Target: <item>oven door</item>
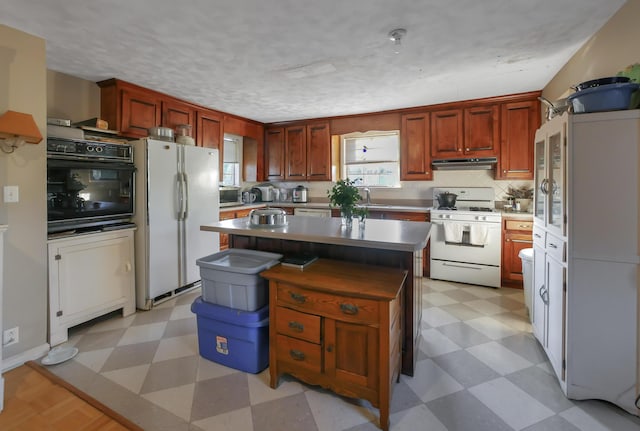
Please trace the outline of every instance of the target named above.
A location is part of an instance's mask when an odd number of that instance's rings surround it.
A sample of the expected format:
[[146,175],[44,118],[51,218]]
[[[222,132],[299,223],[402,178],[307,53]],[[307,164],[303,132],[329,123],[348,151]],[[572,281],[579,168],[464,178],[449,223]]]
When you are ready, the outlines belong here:
[[[433,230],[431,238],[431,258],[433,259],[484,265],[500,266],[501,258],[501,223],[492,223],[468,221],[444,221],[432,220]],[[462,225],[462,241],[459,243],[445,241],[445,223],[458,223]],[[482,226],[486,231],[486,240],[484,245],[472,245],[470,241],[470,231],[473,225],[478,226]]]
[[134,164],[106,162],[47,159],[47,199],[48,229],[50,233],[55,231],[102,224],[115,220],[123,220],[133,215],[134,209],[134,192],[135,169]]

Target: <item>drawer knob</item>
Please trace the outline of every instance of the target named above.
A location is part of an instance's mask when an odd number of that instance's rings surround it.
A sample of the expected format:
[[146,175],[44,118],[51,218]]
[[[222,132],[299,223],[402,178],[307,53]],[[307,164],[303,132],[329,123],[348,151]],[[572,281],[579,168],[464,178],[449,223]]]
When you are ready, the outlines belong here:
[[304,303],[306,302],[306,298],[305,296],[294,292],[290,292],[290,297],[295,301],[299,303]]
[[305,355],[302,351],[291,349],[289,353],[292,358],[293,359],[297,361],[304,361],[305,357]]
[[293,331],[298,332],[303,332],[304,330],[304,325],[298,322],[294,321],[290,321],[288,324],[289,328]]
[[356,315],[358,312],[358,307],[352,304],[344,303],[340,304],[340,308],[343,313],[345,314],[352,315]]

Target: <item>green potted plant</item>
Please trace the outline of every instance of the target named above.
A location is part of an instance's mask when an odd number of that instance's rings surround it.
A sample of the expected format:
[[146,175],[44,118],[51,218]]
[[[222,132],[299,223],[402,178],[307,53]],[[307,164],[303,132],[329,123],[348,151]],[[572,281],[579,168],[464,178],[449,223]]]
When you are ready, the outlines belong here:
[[340,209],[343,224],[350,226],[354,215],[360,215],[361,211],[357,207],[356,203],[362,199],[358,189],[354,184],[354,182],[348,178],[345,180],[338,180],[334,186],[329,190],[327,192],[331,207],[338,208]]

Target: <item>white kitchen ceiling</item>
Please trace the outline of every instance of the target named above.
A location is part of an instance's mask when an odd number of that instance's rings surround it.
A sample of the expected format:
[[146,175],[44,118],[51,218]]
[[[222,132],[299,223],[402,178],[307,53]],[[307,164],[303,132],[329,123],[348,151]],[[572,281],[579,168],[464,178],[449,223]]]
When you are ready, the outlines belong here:
[[[47,68],[96,82],[114,77],[222,111],[265,122],[355,114],[529,91],[542,89],[578,49],[624,4],[622,0],[185,0],[46,0],[1,0],[0,23],[46,39]],[[408,30],[396,55],[387,33],[398,27]]]

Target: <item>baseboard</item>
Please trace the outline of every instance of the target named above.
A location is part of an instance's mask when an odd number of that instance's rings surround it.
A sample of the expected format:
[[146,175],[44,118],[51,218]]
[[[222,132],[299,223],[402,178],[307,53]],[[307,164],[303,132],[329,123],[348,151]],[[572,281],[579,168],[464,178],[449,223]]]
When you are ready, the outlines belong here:
[[6,358],[2,358],[2,373],[18,367],[22,365],[28,361],[34,361],[42,357],[49,352],[50,346],[47,342],[41,345],[28,350],[16,355]]

